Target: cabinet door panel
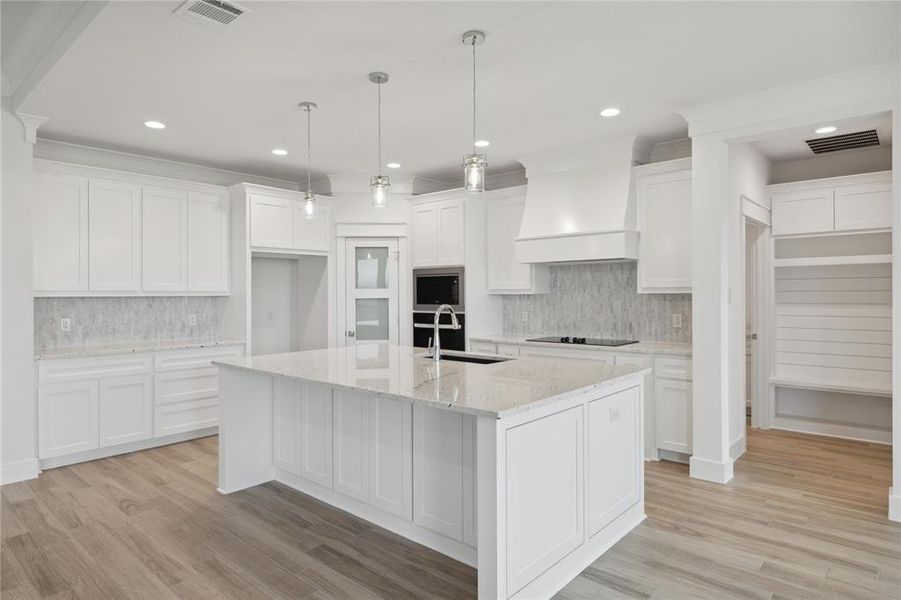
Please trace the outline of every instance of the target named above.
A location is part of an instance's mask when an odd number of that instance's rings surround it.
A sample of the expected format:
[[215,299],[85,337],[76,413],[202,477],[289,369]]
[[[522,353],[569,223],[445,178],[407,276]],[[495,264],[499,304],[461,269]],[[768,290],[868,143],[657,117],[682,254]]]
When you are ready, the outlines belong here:
[[692,433],[691,382],[656,378],[655,383],[654,405],[655,411],[655,433],[658,448],[687,454],[691,454],[691,439]]
[[188,289],[193,292],[224,293],[228,291],[229,251],[228,216],[228,198],[220,195],[198,192],[189,192],[187,208],[188,218],[187,253],[187,279]]
[[528,290],[532,287],[532,267],[528,264],[517,262],[515,255],[515,241],[518,236],[525,205],[525,198],[511,200],[505,200],[488,204],[487,210],[487,220],[486,233],[488,288],[493,291]]
[[36,291],[85,291],[88,286],[88,178],[40,172],[35,175],[34,220],[34,287]]
[[276,467],[296,475],[300,475],[300,391],[300,386],[297,382],[276,377],[274,389],[274,460]]
[[99,412],[100,446],[103,447],[148,439],[152,436],[153,408],[152,381],[151,374],[142,376],[106,379],[100,379],[99,390]]
[[772,235],[784,235],[826,232],[834,231],[834,212],[833,189],[814,189],[776,194],[772,198]]
[[40,458],[47,458],[95,449],[98,447],[98,414],[99,404],[98,383],[96,379],[92,380],[43,385],[39,386],[39,446]]
[[437,249],[438,215],[436,207],[429,205],[420,205],[413,208],[412,230],[413,228],[412,261],[412,267],[433,266],[437,263]]
[[595,534],[640,500],[642,458],[640,444],[640,392],[636,387],[591,402],[588,406],[588,497],[589,535]]
[[321,485],[331,488],[333,479],[332,466],[332,393],[331,388],[309,384],[304,384],[301,389],[300,440],[300,476]]
[[317,201],[313,218],[307,218],[303,209],[305,201],[295,200],[293,206],[293,248],[299,250],[307,250],[327,252],[330,248],[331,234],[331,208]]
[[691,170],[686,170],[638,177],[638,215],[640,227],[639,291],[650,292],[680,292],[691,291],[691,213]]
[[254,195],[249,195],[250,209],[250,246],[269,248],[291,248],[293,242],[292,235],[292,200],[285,198]]
[[463,501],[462,486],[463,477],[462,414],[438,409],[413,406],[414,424],[414,522],[422,526],[457,540],[462,540]]
[[438,203],[438,228],[436,250],[436,262],[440,265],[462,265],[464,261],[464,205],[462,199]]
[[891,181],[844,186],[835,189],[835,231],[845,231],[863,229],[892,228],[892,186]]
[[142,289],[146,291],[185,291],[187,287],[187,238],[188,232],[187,193],[180,190],[146,187],[143,189],[142,210]]
[[141,236],[140,226],[141,190],[140,186],[128,183],[91,179],[89,193],[89,289],[95,291],[139,291],[141,284],[140,276]]
[[371,504],[407,520],[412,520],[412,404],[403,401],[377,397],[369,399],[371,407]]
[[367,502],[369,501],[369,479],[370,461],[369,438],[369,399],[365,394],[337,390],[333,393],[334,411],[334,489],[351,497]]

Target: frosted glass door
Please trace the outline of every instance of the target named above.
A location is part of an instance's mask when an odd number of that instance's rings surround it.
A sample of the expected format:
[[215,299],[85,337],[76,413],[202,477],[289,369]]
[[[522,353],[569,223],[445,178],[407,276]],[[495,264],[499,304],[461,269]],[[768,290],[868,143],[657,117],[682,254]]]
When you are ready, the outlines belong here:
[[346,243],[346,279],[347,293],[346,322],[348,326],[345,337],[345,344],[359,342],[386,341],[396,344],[398,339],[398,256],[396,240],[360,239],[348,239]]

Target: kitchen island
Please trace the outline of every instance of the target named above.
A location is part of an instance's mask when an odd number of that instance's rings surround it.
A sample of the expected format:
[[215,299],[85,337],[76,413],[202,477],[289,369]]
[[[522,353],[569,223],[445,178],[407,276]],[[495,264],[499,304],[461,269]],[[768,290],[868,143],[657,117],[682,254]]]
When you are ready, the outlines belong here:
[[220,427],[219,490],[225,494],[275,480],[477,568],[479,598],[549,598],[644,519],[642,448],[642,381],[647,369],[552,357],[488,358],[489,364],[458,362],[450,351],[438,363],[423,355],[423,349],[378,343],[359,343],[355,346],[220,360]]

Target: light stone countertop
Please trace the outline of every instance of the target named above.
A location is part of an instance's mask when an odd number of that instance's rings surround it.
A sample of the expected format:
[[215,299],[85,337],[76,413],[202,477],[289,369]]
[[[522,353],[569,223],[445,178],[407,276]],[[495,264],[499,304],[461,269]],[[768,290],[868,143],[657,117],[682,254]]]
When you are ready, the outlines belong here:
[[531,338],[548,337],[547,334],[539,334],[523,336],[517,335],[488,334],[484,335],[469,336],[470,341],[479,342],[522,345],[541,347],[547,347],[625,353],[666,354],[675,354],[691,356],[693,346],[689,343],[650,341],[640,341],[636,343],[617,347],[543,342],[526,341]]
[[36,349],[34,358],[41,360],[108,355],[176,350],[184,350],[243,345],[245,341],[230,339],[220,339],[179,340],[169,340],[81,346],[74,346],[44,349]]
[[556,401],[580,392],[612,385],[649,372],[638,367],[605,365],[596,361],[545,357],[525,357],[492,364],[479,364],[445,361],[436,366],[433,360],[424,356],[424,349],[376,342],[350,346],[290,353],[233,358],[215,361],[215,365],[263,374],[326,384],[335,388],[367,392],[377,395],[407,400],[418,404],[482,416],[501,418]]

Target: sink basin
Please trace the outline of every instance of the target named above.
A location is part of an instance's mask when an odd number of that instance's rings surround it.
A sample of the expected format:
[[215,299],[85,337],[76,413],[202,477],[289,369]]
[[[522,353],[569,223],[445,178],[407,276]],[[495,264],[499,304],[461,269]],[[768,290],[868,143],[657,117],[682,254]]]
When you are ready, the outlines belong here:
[[[492,364],[511,360],[511,358],[505,357],[479,355],[460,353],[453,353],[445,351],[441,353],[440,361],[452,361],[479,364]],[[434,358],[432,354],[428,354],[423,357],[430,359]]]

